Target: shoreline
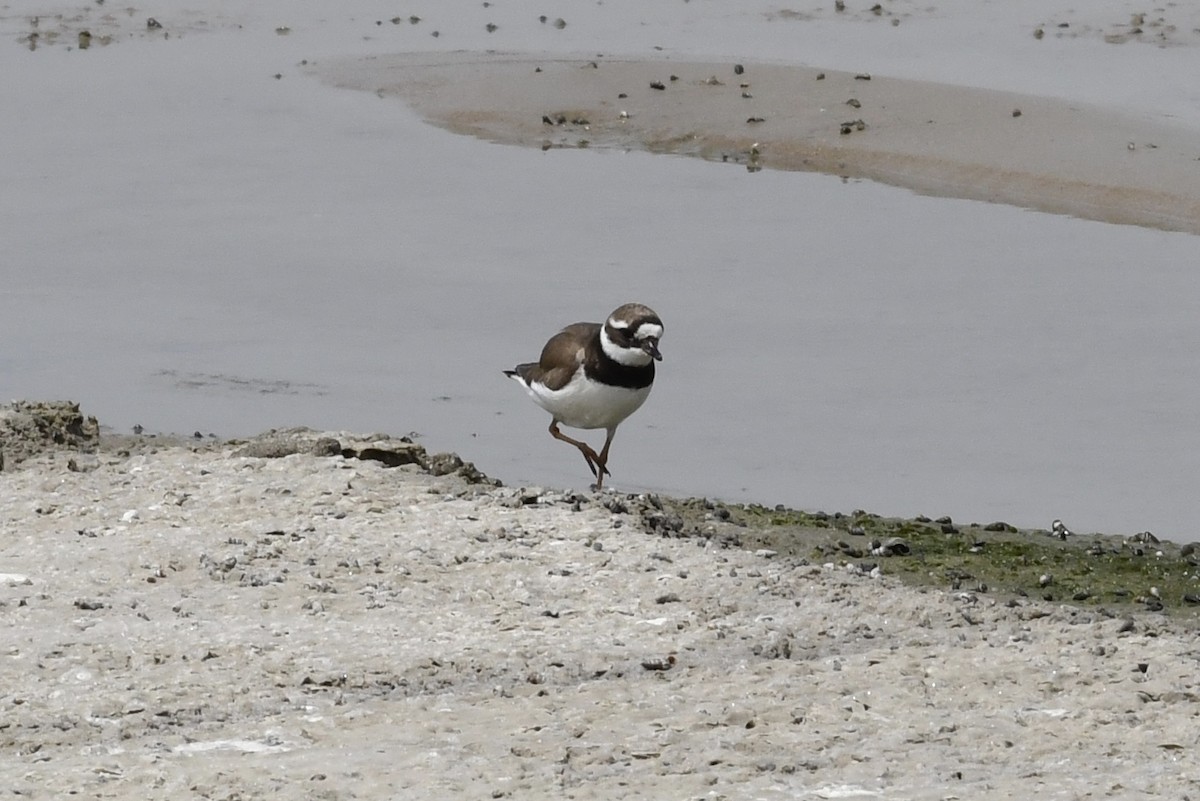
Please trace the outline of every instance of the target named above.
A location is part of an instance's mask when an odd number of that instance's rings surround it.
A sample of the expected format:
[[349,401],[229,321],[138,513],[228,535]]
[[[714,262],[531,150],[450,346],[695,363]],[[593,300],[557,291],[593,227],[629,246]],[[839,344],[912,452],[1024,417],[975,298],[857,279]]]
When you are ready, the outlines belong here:
[[[407,437],[315,431],[307,428],[271,430],[256,437],[225,439],[154,434],[117,435],[103,430],[95,418],[85,418],[75,402],[17,403],[18,416],[6,408],[0,418],[0,476],[25,462],[32,469],[86,472],[97,468],[101,458],[128,458],[174,449],[215,456],[226,450],[239,457],[273,459],[296,455],[379,463],[387,469],[410,465],[435,477],[454,476],[475,487],[515,492],[534,505],[542,492],[573,497],[576,508],[585,502],[634,517],[645,534],[713,542],[810,564],[831,564],[867,575],[889,575],[912,587],[989,594],[1008,604],[1037,601],[1129,613],[1166,613],[1187,620],[1200,620],[1200,550],[1193,544],[1161,540],[1148,531],[1130,535],[1070,532],[1060,537],[1045,528],[1020,528],[1003,521],[955,521],[948,517],[893,517],[862,510],[829,512],[620,490],[580,493],[569,490],[506,486],[454,453],[432,453]],[[4,466],[3,451],[18,455]]]
[[433,125],[491,141],[527,147],[628,149],[692,156],[759,169],[811,171],[890,184],[924,194],[999,203],[1105,222],[1200,234],[1200,153],[1194,132],[1183,126],[1046,98],[870,75],[773,64],[569,58],[531,54],[424,53],[366,57],[312,66],[309,71],[332,85],[401,99]]

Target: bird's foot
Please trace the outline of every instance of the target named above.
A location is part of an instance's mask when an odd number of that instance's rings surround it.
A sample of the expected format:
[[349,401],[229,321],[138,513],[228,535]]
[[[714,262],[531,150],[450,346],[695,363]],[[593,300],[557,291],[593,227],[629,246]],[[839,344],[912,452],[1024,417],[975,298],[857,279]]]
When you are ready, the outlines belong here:
[[604,475],[611,475],[610,471],[607,468],[606,464],[598,462],[597,463],[598,470],[594,469],[593,471],[597,478],[597,480],[591,487],[592,490],[598,492],[602,491],[603,487]]
[[609,474],[605,461],[589,446],[585,445],[581,445],[580,450],[593,474],[601,483],[605,474]]

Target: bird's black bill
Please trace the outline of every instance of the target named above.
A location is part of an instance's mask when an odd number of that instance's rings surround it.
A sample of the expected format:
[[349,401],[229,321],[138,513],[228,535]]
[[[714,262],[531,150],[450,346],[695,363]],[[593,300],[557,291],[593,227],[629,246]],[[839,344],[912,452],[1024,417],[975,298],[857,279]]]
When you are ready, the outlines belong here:
[[656,360],[660,361],[662,360],[662,356],[658,348],[657,340],[651,339],[646,339],[641,343],[641,347],[645,352]]

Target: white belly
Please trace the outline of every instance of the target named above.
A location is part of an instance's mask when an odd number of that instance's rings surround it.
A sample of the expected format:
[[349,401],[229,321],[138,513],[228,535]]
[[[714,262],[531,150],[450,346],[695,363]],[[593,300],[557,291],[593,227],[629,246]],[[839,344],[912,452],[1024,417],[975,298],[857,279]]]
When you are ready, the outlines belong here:
[[585,380],[581,368],[568,384],[560,390],[552,391],[536,384],[529,386],[528,391],[535,401],[562,423],[573,428],[593,429],[614,427],[634,412],[644,403],[650,392],[651,386],[635,389],[610,386]]

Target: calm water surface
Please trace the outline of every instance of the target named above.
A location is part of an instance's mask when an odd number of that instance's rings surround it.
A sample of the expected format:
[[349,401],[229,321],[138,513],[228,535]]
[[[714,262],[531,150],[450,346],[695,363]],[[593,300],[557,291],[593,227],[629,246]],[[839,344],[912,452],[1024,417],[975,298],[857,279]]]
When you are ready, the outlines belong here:
[[0,118],[0,137],[16,155],[5,165],[0,250],[0,396],[75,399],[110,427],[241,435],[285,425],[421,434],[430,448],[456,450],[505,482],[584,487],[588,476],[578,454],[545,433],[548,420],[499,370],[533,357],[561,324],[598,319],[627,299],[649,303],[667,322],[659,380],[649,403],[621,428],[612,450],[612,485],[833,510],[936,515],[1044,526],[1059,516],[1075,528],[1198,539],[1194,498],[1199,465],[1200,289],[1196,237],[1099,224],[813,175],[772,173],[643,154],[526,151],[461,138],[424,125],[402,107],[367,94],[328,89],[290,69],[302,51],[244,52],[214,37],[107,48],[88,63],[50,51],[26,75],[23,112]]

